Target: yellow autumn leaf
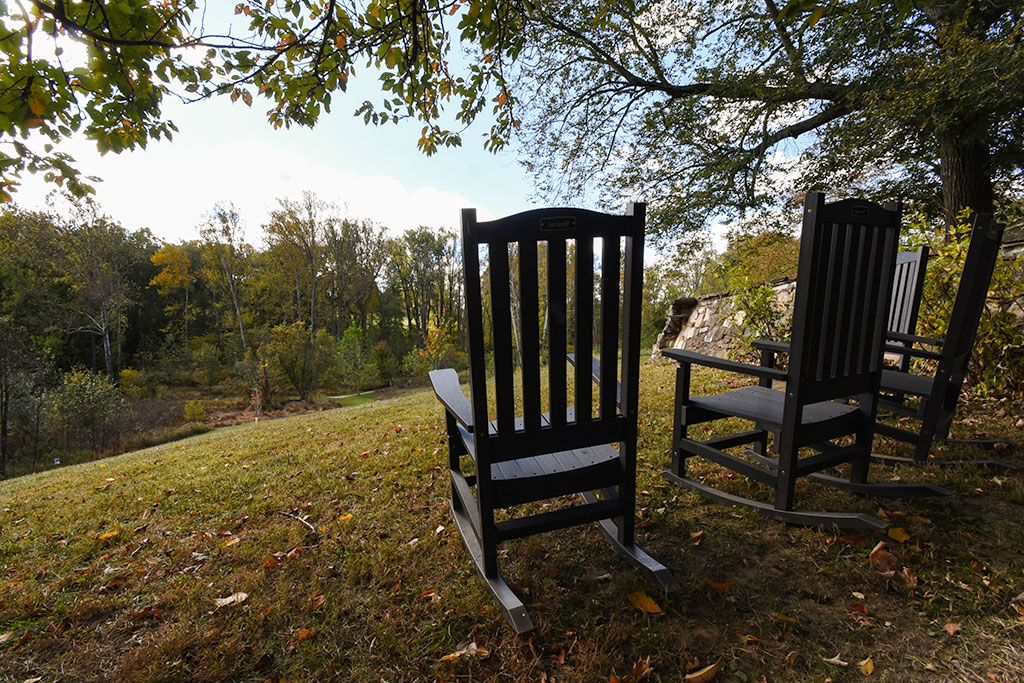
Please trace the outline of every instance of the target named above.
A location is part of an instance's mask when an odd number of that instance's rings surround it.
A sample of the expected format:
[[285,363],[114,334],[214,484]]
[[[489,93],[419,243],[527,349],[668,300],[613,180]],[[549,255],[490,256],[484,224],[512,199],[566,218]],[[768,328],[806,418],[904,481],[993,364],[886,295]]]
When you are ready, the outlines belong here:
[[713,680],[717,675],[721,659],[719,661],[691,673],[686,674],[683,680],[689,683],[707,683]]
[[225,548],[236,544],[240,542],[240,539],[236,536],[228,539],[222,543],[222,547]]
[[627,596],[632,605],[637,609],[650,614],[661,613],[662,609],[654,601],[650,596],[643,592],[635,592]]
[[858,663],[858,667],[861,673],[865,676],[869,676],[874,670],[874,664],[872,658],[868,657]]
[[696,532],[692,532],[690,535],[689,543],[691,546],[695,546],[699,545],[705,532],[703,530]]
[[98,540],[106,540],[116,536],[120,533],[116,530],[114,531],[107,532],[97,536]]
[[910,536],[905,531],[902,527],[895,527],[889,529],[887,533],[889,537],[898,542],[903,543],[910,539]]
[[298,630],[295,634],[295,640],[301,641],[307,639],[311,637],[315,634],[314,630],[305,628]]
[[353,514],[351,513],[345,513],[347,514],[340,515],[338,519],[339,519],[339,522],[345,522],[349,521],[353,518]]
[[929,525],[931,524],[931,519],[921,516],[916,515],[910,517],[909,520],[913,522],[918,524]]
[[797,619],[781,613],[777,614],[777,620],[795,625],[799,623]]

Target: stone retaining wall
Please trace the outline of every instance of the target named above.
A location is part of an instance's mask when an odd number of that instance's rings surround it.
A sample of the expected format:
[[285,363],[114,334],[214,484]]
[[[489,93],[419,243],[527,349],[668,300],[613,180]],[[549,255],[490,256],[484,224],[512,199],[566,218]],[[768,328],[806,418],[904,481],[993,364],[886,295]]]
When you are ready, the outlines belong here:
[[[652,351],[652,358],[660,357],[660,351],[665,348],[679,348],[721,357],[729,357],[738,342],[739,332],[743,324],[743,311],[733,311],[731,294],[725,293],[692,298],[679,298],[671,303],[664,330],[659,336]],[[787,317],[791,317],[796,285],[795,275],[766,282],[774,289],[777,303]]]

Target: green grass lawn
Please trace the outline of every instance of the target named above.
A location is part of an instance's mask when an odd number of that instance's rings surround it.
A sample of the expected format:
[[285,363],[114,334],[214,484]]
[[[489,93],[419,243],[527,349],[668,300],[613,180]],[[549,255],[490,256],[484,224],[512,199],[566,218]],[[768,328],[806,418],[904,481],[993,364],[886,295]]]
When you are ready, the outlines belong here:
[[[507,579],[523,598],[539,630],[529,638],[515,637],[477,578],[450,519],[442,412],[429,390],[417,390],[363,405],[234,427],[120,456],[0,483],[0,680],[401,680],[607,681],[612,674],[624,679],[642,658],[654,669],[648,680],[680,681],[688,670],[719,662],[719,680],[993,680],[1018,681],[1024,671],[1024,605],[1012,601],[1024,591],[1024,475],[968,470],[874,468],[873,477],[935,483],[955,491],[953,498],[909,502],[854,497],[805,483],[798,488],[799,506],[862,511],[884,516],[909,537],[900,542],[884,533],[854,534],[792,528],[747,511],[714,505],[659,478],[668,461],[674,369],[661,364],[642,367],[638,512],[640,543],[673,571],[684,590],[666,599],[612,552],[593,526],[512,542],[500,562]],[[960,417],[959,435],[987,432],[1022,440],[1018,405],[974,401]],[[886,579],[870,566],[869,553],[880,540],[917,581]],[[693,471],[736,493],[750,495],[755,486],[707,465],[693,464]],[[658,615],[637,611],[626,596],[645,590],[664,611]],[[695,373],[695,391],[714,391],[727,381],[721,374]],[[1002,452],[998,457],[1024,467],[1023,454]],[[471,642],[477,653],[445,659]],[[942,446],[943,456],[972,453]],[[878,450],[907,452],[880,442]]]

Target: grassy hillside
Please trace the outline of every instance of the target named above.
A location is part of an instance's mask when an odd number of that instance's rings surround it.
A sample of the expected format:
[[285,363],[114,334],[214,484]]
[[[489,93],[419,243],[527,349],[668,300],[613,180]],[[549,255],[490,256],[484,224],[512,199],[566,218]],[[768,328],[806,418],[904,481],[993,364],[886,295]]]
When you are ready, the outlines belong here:
[[[480,680],[625,680],[639,660],[649,660],[653,680],[679,680],[687,671],[719,661],[719,680],[864,680],[887,680],[1016,679],[1024,669],[1024,605],[1011,602],[1024,591],[1024,475],[963,470],[875,468],[875,476],[937,483],[956,491],[954,499],[912,502],[862,499],[805,485],[798,492],[800,503],[883,514],[907,533],[902,543],[882,533],[857,535],[790,528],[751,513],[713,505],[660,479],[669,449],[673,370],[667,365],[646,365],[642,375],[638,537],[645,548],[673,570],[684,591],[667,600],[610,551],[595,528],[569,530],[511,543],[502,566],[511,584],[523,596],[539,630],[529,640],[514,637],[474,573],[445,505],[448,490],[441,411],[428,389],[374,403],[224,429],[163,446],[0,483],[0,680]],[[975,402],[958,428],[1024,438],[1016,424],[1019,407]],[[869,553],[880,539],[910,573],[888,580],[869,565]],[[640,613],[626,596],[646,590],[664,612]],[[748,485],[707,468],[707,475],[737,493],[748,493]],[[724,380],[706,372],[695,379],[709,389]],[[1020,452],[1001,457],[1024,466]]]

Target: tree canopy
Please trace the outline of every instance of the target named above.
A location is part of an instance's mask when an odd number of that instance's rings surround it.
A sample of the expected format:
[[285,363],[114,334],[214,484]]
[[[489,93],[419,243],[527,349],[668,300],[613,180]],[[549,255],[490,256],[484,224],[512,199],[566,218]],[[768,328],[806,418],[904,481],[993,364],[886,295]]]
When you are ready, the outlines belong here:
[[[649,199],[653,227],[664,236],[786,198],[810,187],[876,196],[921,198],[951,221],[959,209],[991,210],[998,196],[1020,197],[1024,128],[1024,14],[1020,0],[829,0],[714,2],[710,0],[417,0],[238,1],[232,17],[220,17],[198,2],[32,0],[0,21],[0,47],[8,59],[0,71],[0,155],[4,197],[22,170],[43,170],[56,182],[78,183],[77,173],[57,143],[81,129],[104,151],[128,149],[173,133],[175,126],[160,113],[165,96],[196,99],[222,94],[252,107],[258,97],[269,101],[268,119],[273,126],[313,125],[359,69],[379,81],[380,97],[352,107],[370,124],[410,118],[422,121],[421,151],[461,144],[463,128],[490,106],[495,120],[484,145],[493,150],[522,134],[528,164],[550,198],[576,197],[597,187],[616,204],[626,196]],[[65,56],[71,42],[88,47],[85,60]],[[457,58],[451,55],[460,43],[469,52]],[[245,27],[232,33],[230,18]]]

